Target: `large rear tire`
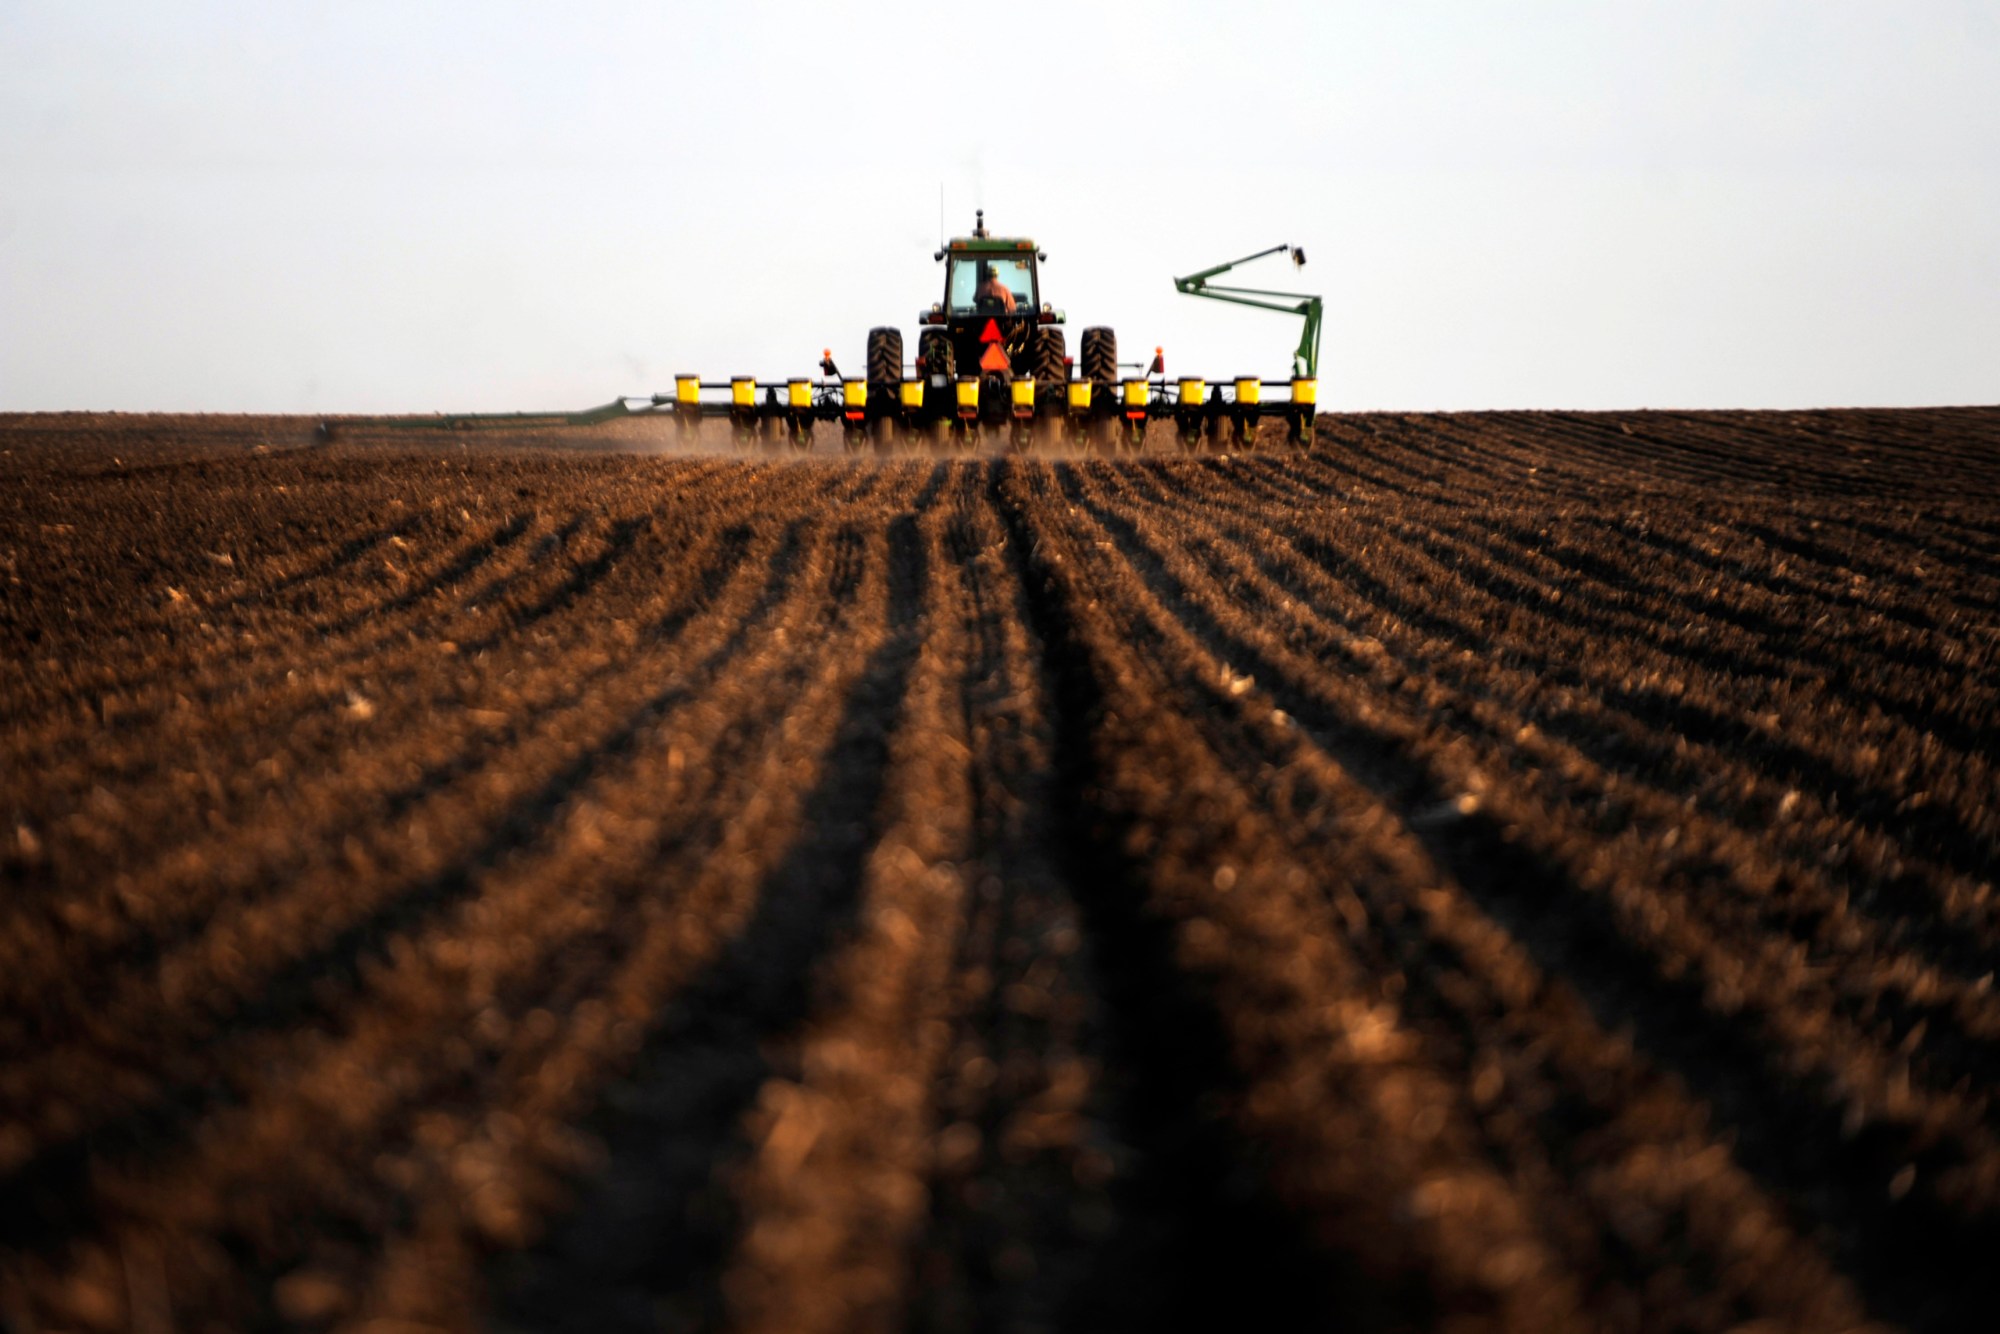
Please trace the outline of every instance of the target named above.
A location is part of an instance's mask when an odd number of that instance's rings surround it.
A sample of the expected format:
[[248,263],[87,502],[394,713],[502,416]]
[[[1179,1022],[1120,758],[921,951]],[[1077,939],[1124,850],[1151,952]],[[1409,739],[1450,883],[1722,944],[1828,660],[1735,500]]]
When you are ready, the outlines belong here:
[[1101,390],[1108,392],[1118,381],[1116,336],[1112,329],[1105,327],[1092,327],[1083,329],[1080,342],[1080,366],[1082,377],[1095,383]]
[[1067,392],[1068,368],[1065,333],[1059,325],[1038,326],[1035,336],[1032,371],[1036,384],[1034,395],[1041,431],[1029,433],[1052,436],[1051,428],[1067,411]]
[[956,381],[955,353],[949,336],[945,330],[933,328],[920,332],[918,348],[919,374],[925,379],[924,412],[933,428],[933,444],[936,449],[945,449],[949,432],[943,428],[955,417],[953,385]]
[[940,328],[922,332],[919,342],[919,360],[923,363],[920,370],[926,381],[926,402],[941,390],[936,381],[943,377],[942,391],[949,397],[957,376],[954,350],[949,334]]
[[896,409],[903,368],[903,347],[900,329],[887,327],[878,327],[870,330],[867,338],[865,375],[867,387],[868,412],[873,420],[883,420]]
[[927,329],[920,334],[919,345],[919,359],[923,364],[919,372],[926,377],[943,376],[949,385],[956,379],[955,358],[950,338],[946,331],[939,329]]
[[1050,325],[1038,327],[1033,362],[1033,374],[1039,386],[1053,383],[1058,386],[1067,380],[1065,331],[1059,326]]
[[1091,452],[1109,455],[1117,450],[1118,375],[1116,337],[1112,329],[1103,326],[1083,329],[1080,340],[1079,367],[1081,378],[1092,383],[1094,404],[1091,425],[1086,434]]
[[892,394],[895,386],[902,380],[903,360],[903,345],[900,330],[895,328],[880,327],[870,330],[867,339],[866,380],[872,391],[883,386]]
[[[867,426],[872,422],[884,422],[896,409],[896,386],[902,383],[902,330],[898,328],[872,328],[868,333],[868,369],[863,372],[868,378],[868,416],[861,422],[848,422],[848,426]],[[862,429],[848,433],[848,453],[862,449]]]

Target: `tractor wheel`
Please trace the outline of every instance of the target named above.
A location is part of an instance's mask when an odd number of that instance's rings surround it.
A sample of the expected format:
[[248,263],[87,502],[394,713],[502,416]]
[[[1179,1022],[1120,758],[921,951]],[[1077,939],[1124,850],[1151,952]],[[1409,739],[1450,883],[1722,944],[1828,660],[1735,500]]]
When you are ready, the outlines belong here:
[[1103,326],[1083,329],[1080,344],[1080,367],[1082,378],[1092,381],[1099,387],[1099,392],[1110,393],[1118,381],[1117,351],[1115,332]]
[[1033,348],[1032,373],[1037,385],[1034,394],[1038,420],[1035,424],[1046,435],[1045,425],[1059,420],[1067,410],[1067,388],[1068,372],[1065,334],[1061,326],[1037,327]]
[[[934,425],[941,426],[956,415],[952,387],[956,379],[955,353],[948,333],[944,329],[925,329],[920,335],[918,349],[921,372],[925,379],[924,403]],[[937,445],[942,449],[945,432],[939,430]],[[940,376],[943,381],[943,388],[935,387]]]
[[886,327],[879,327],[868,331],[865,379],[871,390],[884,389],[893,394],[894,386],[901,381],[903,372],[903,347],[900,329]]
[[871,415],[886,414],[894,409],[899,384],[903,373],[903,347],[900,329],[886,327],[870,329],[867,338],[865,372],[868,406]]
[[1032,368],[1038,387],[1054,385],[1060,393],[1060,387],[1067,379],[1065,334],[1061,326],[1050,325],[1037,328]]
[[942,329],[927,329],[921,334],[918,347],[920,360],[924,362],[924,374],[928,377],[944,376],[948,384],[956,379],[955,356],[949,335]]

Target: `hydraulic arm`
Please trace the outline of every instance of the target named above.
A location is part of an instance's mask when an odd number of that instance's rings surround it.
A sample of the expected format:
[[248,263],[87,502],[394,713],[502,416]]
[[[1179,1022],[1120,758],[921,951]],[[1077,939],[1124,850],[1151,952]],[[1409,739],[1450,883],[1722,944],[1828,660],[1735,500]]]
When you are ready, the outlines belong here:
[[1300,342],[1294,354],[1294,373],[1310,379],[1317,377],[1317,363],[1323,304],[1320,295],[1285,292],[1212,284],[1209,280],[1238,266],[1279,252],[1290,253],[1295,267],[1302,267],[1305,261],[1303,250],[1282,244],[1174,280],[1176,289],[1184,294],[1304,316],[1304,325]]

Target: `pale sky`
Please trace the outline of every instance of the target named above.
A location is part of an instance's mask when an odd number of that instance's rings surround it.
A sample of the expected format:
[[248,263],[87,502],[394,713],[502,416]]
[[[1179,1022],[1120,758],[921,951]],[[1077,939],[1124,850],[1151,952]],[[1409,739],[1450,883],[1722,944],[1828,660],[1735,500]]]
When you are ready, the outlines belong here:
[[1306,269],[1267,259],[1237,277],[1326,295],[1321,402],[1326,408],[1733,407],[2000,402],[2000,1],[1468,3],[861,5],[822,3],[0,3],[0,410],[416,411],[581,407],[670,387],[673,372],[812,374],[822,345],[856,370],[870,325],[898,324],[914,349],[917,311],[936,300],[939,186],[953,235],[983,206],[996,232],[1031,235],[1049,252],[1044,293],[1080,328],[1110,323],[1129,357],[1163,344],[1169,372],[1285,374],[1298,322],[1176,295],[1170,278],[1284,241],[1306,248]]

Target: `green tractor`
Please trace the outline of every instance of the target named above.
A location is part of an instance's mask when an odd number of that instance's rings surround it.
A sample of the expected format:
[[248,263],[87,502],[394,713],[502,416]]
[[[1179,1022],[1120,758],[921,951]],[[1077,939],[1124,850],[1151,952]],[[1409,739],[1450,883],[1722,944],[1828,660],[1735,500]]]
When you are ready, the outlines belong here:
[[1276,381],[1245,373],[1220,382],[1185,374],[1169,379],[1159,348],[1151,361],[1120,366],[1115,332],[1104,326],[1084,328],[1073,359],[1065,342],[1064,314],[1042,299],[1038,267],[1046,257],[1029,238],[991,236],[980,210],[971,236],[952,238],[934,257],[945,265],[943,298],[920,313],[915,361],[906,363],[903,335],[897,328],[877,327],[868,333],[864,371],[857,378],[842,374],[829,350],[822,354],[820,379],[763,380],[746,374],[711,382],[692,372],[676,375],[673,395],[653,394],[650,406],[671,413],[691,439],[705,417],[726,417],[739,444],[773,436],[800,450],[810,449],[817,424],[839,422],[848,450],[859,450],[871,433],[881,449],[899,434],[961,448],[1002,434],[1018,450],[1038,435],[1054,443],[1072,432],[1090,450],[1144,450],[1149,421],[1172,420],[1183,451],[1257,448],[1260,421],[1282,419],[1293,445],[1309,446],[1314,436],[1320,297],[1219,285],[1210,281],[1242,264],[1282,251],[1302,265],[1303,252],[1282,245],[1175,280],[1178,291],[1306,317],[1291,376]]
[[[1064,329],[1065,315],[1041,298],[1038,264],[1047,258],[1031,239],[991,236],[978,209],[972,235],[951,239],[934,257],[946,266],[943,299],[917,315],[920,327],[914,365],[922,402],[904,386],[904,343],[900,329],[879,326],[868,334],[866,368],[870,419],[884,420],[897,416],[941,434],[1011,425],[1021,435],[1031,420],[1041,419],[1047,427],[1062,422],[1076,396],[1067,388],[1074,380],[1090,385],[1099,405],[1113,402],[1119,381],[1116,340],[1111,328],[1093,327],[1081,331],[1079,364],[1070,361]],[[1111,420],[1101,412],[1091,420]]]

